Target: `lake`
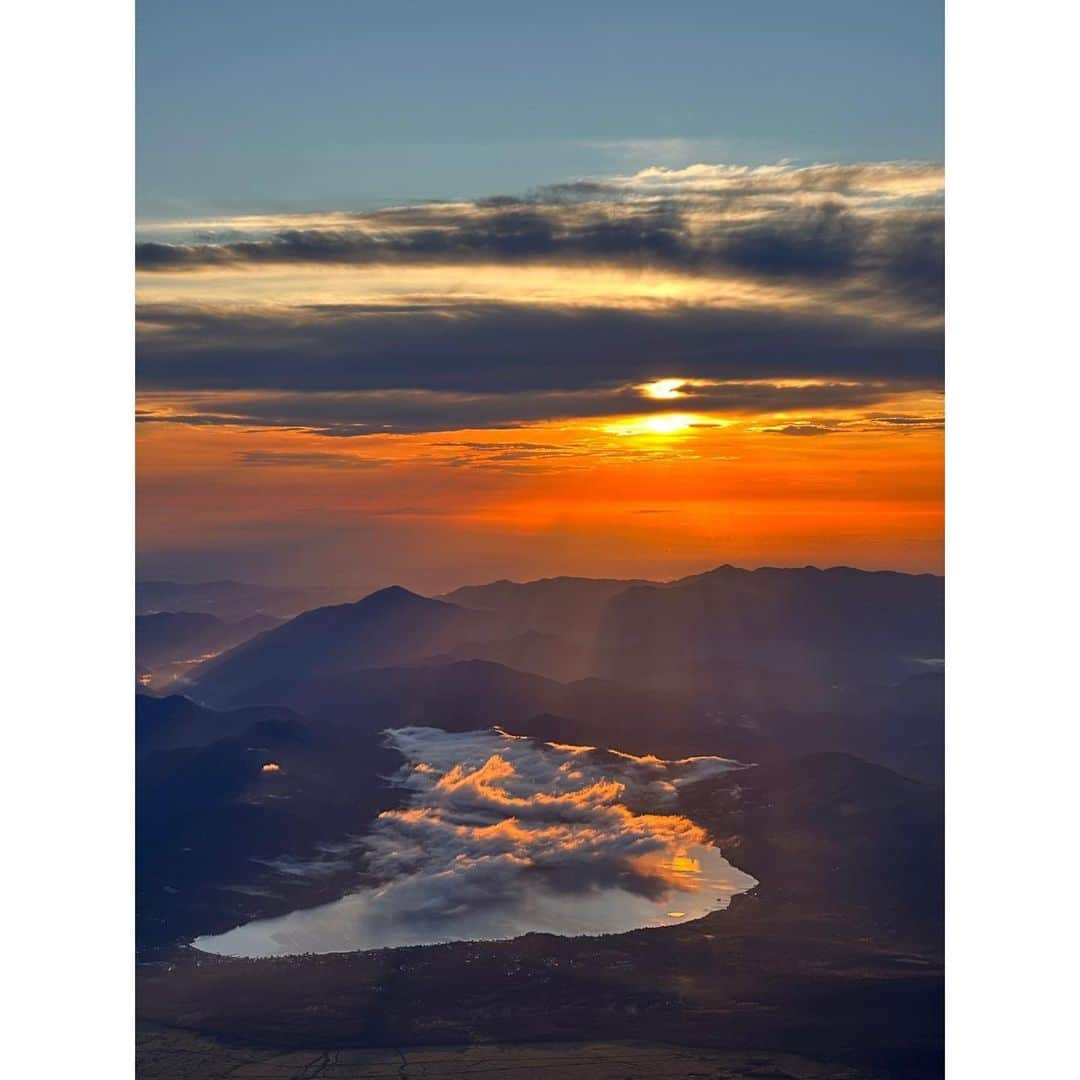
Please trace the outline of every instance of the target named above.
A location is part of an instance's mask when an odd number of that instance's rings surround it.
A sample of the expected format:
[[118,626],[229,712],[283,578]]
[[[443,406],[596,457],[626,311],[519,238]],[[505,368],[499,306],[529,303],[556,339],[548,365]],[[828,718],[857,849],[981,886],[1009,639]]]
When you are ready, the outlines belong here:
[[677,812],[679,786],[744,765],[718,757],[693,757],[674,761],[598,748],[546,743],[500,731],[454,733],[415,727],[390,730],[384,736],[406,762],[390,782],[408,793],[403,806],[380,814],[350,851],[373,884],[330,903],[250,923],[192,942],[197,949],[221,955],[249,958],[314,953],[332,953],[469,940],[505,940],[535,931],[570,936],[607,934],[682,923],[727,906],[732,897],[757,885],[755,879],[730,864],[697,824]]

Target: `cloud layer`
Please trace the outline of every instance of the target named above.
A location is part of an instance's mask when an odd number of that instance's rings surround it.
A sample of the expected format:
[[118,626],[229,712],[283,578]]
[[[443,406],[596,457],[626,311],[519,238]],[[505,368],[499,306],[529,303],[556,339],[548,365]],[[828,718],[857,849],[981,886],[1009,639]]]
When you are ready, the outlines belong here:
[[387,739],[407,760],[394,781],[410,793],[405,807],[381,814],[361,846],[374,886],[322,908],[251,924],[195,944],[201,949],[235,956],[341,951],[454,940],[510,938],[532,931],[572,934],[614,932],[681,921],[725,905],[731,895],[753,886],[753,879],[730,866],[695,823],[671,811],[678,784],[739,766],[721,758],[696,758],[673,762],[584,747],[541,744],[498,731],[452,734],[429,728],[406,728],[388,732]]
[[[943,176],[935,164],[888,163],[751,169],[707,165],[567,183],[517,197],[399,207],[367,213],[248,217],[148,227],[137,249],[140,292],[138,378],[145,420],[296,427],[340,435],[516,426],[564,416],[604,416],[662,408],[632,392],[639,383],[673,376],[715,384],[695,389],[700,410],[749,409],[753,395],[731,383],[813,377],[828,383],[859,382],[863,402],[882,401],[899,389],[937,389],[942,382]],[[781,407],[813,408],[823,391],[791,387]],[[214,395],[244,394],[232,411]],[[186,394],[186,409],[166,403]]]
[[681,170],[649,169],[629,177],[582,181],[547,187],[526,198],[499,197],[468,203],[438,203],[359,214],[242,219],[190,226],[199,241],[144,241],[137,246],[137,266],[145,272],[209,269],[243,265],[500,262],[544,261],[654,265],[705,275],[726,267],[767,276],[846,276],[876,272],[929,297],[940,287],[943,177],[940,167],[922,164],[894,163],[857,166],[770,167],[696,166]]

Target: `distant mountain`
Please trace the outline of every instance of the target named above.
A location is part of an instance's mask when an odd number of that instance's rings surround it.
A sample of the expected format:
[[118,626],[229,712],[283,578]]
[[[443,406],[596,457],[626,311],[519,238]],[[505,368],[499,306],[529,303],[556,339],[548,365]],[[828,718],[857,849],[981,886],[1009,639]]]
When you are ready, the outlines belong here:
[[163,612],[150,615],[136,615],[136,657],[138,662],[151,668],[178,659],[181,655],[190,657],[198,654],[192,650],[205,651],[207,643],[217,640],[227,624],[217,616],[206,613],[186,612]]
[[182,696],[153,697],[145,694],[136,694],[135,725],[136,752],[138,757],[165,750],[189,749],[207,746],[222,739],[233,738],[248,732],[262,735],[273,734],[275,738],[286,737],[304,741],[307,730],[300,717],[290,710],[278,707],[256,707],[223,712],[205,708]]
[[280,686],[302,685],[309,680],[374,667],[408,664],[452,648],[466,639],[488,636],[491,618],[446,602],[423,597],[395,585],[354,602],[311,610],[201,666],[192,674],[191,696],[216,706],[266,703],[282,699]]
[[288,588],[257,585],[229,580],[195,583],[180,583],[163,580],[136,581],[136,614],[143,615],[165,612],[209,613],[225,620],[236,620],[259,614],[288,617],[306,609],[330,602],[336,597],[326,588]]
[[[637,752],[677,753],[714,752],[765,760],[771,752],[838,750],[857,753],[923,779],[939,781],[943,765],[942,674],[933,669],[943,651],[943,580],[933,576],[818,568],[743,570],[725,567],[664,585],[570,578],[468,587],[451,594],[476,607],[421,597],[395,586],[353,603],[316,609],[198,667],[184,691],[214,707],[278,703],[338,723],[388,726],[413,723],[483,727],[497,724],[560,741],[603,742]],[[541,628],[562,625],[563,634]]]
[[738,727],[719,723],[698,705],[676,695],[633,689],[592,677],[567,684],[486,661],[467,661],[416,667],[386,667],[294,679],[284,675],[251,690],[248,699],[290,707],[319,725],[320,729],[334,728],[333,738],[345,744],[353,734],[366,737],[386,728],[415,725],[462,731],[500,726],[511,732],[553,741],[613,747],[635,753],[668,756],[711,753],[757,761],[771,753],[766,741]]
[[442,597],[461,606],[490,612],[499,616],[505,637],[532,631],[556,635],[564,639],[592,642],[607,602],[630,587],[656,584],[641,580],[597,579],[569,577],[557,577],[521,583],[503,580],[484,585],[464,586]]
[[254,615],[235,621],[226,621],[215,615],[195,612],[162,612],[136,616],[136,662],[154,676],[152,685],[157,685],[159,673],[166,683],[181,674],[196,662],[206,659],[207,655],[227,650],[280,623],[280,619],[267,615]]
[[467,643],[450,657],[493,659],[519,668],[565,678],[593,674],[628,683],[694,695],[729,709],[746,702],[756,709],[828,704],[831,691],[848,683],[892,682],[917,672],[943,655],[943,579],[934,576],[862,571],[844,567],[747,570],[726,566],[667,583],[610,579],[554,578],[522,583],[503,581],[457,589],[445,597],[455,603],[497,616],[500,630],[492,641]]
[[447,653],[429,658],[430,663],[446,663],[465,660],[483,660],[495,662],[524,672],[538,674],[563,681],[576,680],[589,675],[591,667],[591,651],[573,638],[534,630],[528,630],[510,637],[460,643]]
[[939,785],[944,782],[944,722],[945,674],[939,671],[928,671],[889,685],[847,688],[833,693],[829,709],[777,709],[762,716],[755,729],[792,754],[841,749],[881,764],[907,776]]
[[617,593],[606,605],[597,636],[596,673],[629,684],[684,692],[701,698],[730,697],[734,685],[743,698],[810,706],[816,698],[844,685],[894,681],[919,669],[925,661],[944,655],[944,579],[935,576],[863,571],[847,568],[760,569],[751,571],[726,566],[663,586],[637,586]]

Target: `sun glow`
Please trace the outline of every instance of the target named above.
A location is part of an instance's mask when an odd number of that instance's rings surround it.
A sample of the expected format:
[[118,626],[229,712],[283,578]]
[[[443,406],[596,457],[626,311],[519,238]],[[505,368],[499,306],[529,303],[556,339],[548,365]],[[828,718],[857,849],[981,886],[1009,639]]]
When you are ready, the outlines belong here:
[[673,434],[680,432],[692,426],[695,418],[688,414],[679,414],[665,414],[649,418],[643,422],[643,427],[649,432],[662,435]]
[[613,424],[606,429],[609,433],[619,435],[645,435],[668,436],[680,434],[693,427],[711,423],[706,417],[690,413],[661,413],[651,416],[637,417]]
[[685,395],[681,388],[686,385],[686,380],[675,378],[666,378],[643,384],[638,387],[644,395],[654,399],[667,400],[675,399]]

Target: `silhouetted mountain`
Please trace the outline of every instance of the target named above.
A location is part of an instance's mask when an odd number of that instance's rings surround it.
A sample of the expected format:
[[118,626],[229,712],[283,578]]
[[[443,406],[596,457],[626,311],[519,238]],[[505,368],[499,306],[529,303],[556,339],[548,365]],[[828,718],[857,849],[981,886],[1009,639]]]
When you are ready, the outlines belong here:
[[528,630],[507,638],[464,642],[444,654],[429,658],[429,663],[448,663],[463,660],[487,660],[526,672],[538,674],[563,681],[569,681],[585,677],[590,671],[590,651],[573,639],[535,630]]
[[[773,752],[848,751],[929,781],[940,780],[943,766],[942,676],[925,665],[942,652],[941,578],[840,569],[746,570],[726,567],[659,587],[572,578],[464,589],[473,603],[485,595],[503,610],[472,610],[391,587],[353,604],[316,609],[196,669],[190,684],[191,696],[216,706],[277,703],[292,706],[304,714],[372,728],[422,722],[436,726],[503,726],[561,741],[616,744],[632,752],[683,753],[714,752],[766,761]],[[507,625],[564,618],[577,630],[602,607],[598,662],[590,666],[594,650],[580,641],[533,629],[500,638]],[[582,671],[603,673],[595,701],[584,701]],[[575,689],[527,678],[534,672],[567,680]],[[460,664],[463,657],[505,665]]]
[[640,580],[596,579],[569,577],[557,577],[521,583],[503,580],[484,585],[464,586],[442,597],[461,606],[492,612],[500,617],[504,637],[531,631],[538,631],[592,644],[604,608],[611,598],[633,586],[655,584]]
[[520,583],[505,581],[455,590],[447,599],[497,615],[500,629],[493,641],[467,643],[449,658],[484,658],[558,677],[571,678],[591,673],[619,681],[700,696],[711,706],[731,710],[833,708],[833,694],[854,684],[891,683],[916,671],[943,652],[943,582],[939,577],[837,568],[763,569],[751,571],[726,566],[668,583],[560,578]]
[[280,623],[280,619],[266,615],[254,615],[231,623],[211,614],[189,612],[161,612],[154,614],[136,616],[136,662],[153,675],[153,686],[162,681],[168,683],[208,656],[227,650]]
[[940,951],[943,928],[942,907],[944,888],[944,807],[941,787],[925,785],[848,754],[832,752],[802,756],[712,778],[681,788],[680,805],[684,812],[711,829],[728,857],[762,882],[753,896],[738,901],[730,914],[754,919],[756,904],[773,911],[818,911],[842,918],[854,936],[860,926],[876,933],[913,938]]
[[707,699],[730,698],[733,685],[745,699],[808,704],[837,686],[893,681],[917,669],[921,660],[943,656],[943,581],[940,577],[836,568],[822,571],[815,568],[743,570],[727,566],[664,586],[633,587],[613,596],[605,608],[597,646],[597,672],[617,681],[692,694]]
[[315,678],[372,667],[405,664],[451,648],[462,641],[479,636],[490,626],[488,616],[441,601],[422,597],[394,585],[356,602],[311,610],[201,666],[192,674],[192,696],[213,705],[254,704],[281,700],[279,696],[264,697],[265,689],[282,681],[294,686]]
[[136,755],[142,756],[164,750],[175,750],[201,747],[254,730],[284,735],[291,732],[294,738],[301,738],[309,731],[295,712],[281,707],[251,707],[228,711],[217,711],[198,705],[186,697],[175,695],[159,698],[137,693],[135,715]]
[[348,836],[397,799],[395,793],[384,791],[378,776],[394,771],[400,760],[374,736],[352,736],[346,743],[329,741],[289,710],[276,707],[217,712],[177,696],[161,699],[139,696],[136,703],[137,762],[136,800],[137,936],[141,945],[188,939],[208,927],[223,930],[248,918],[339,895],[355,882],[355,866],[336,862],[325,850],[326,843],[348,843]]
[[[199,666],[191,693],[216,709],[179,697],[137,699],[137,940],[145,963],[139,968],[145,1016],[174,1026],[211,1021],[222,1034],[273,1039],[283,1022],[298,1046],[355,1039],[358,1015],[375,1017],[365,1036],[381,1045],[414,1035],[417,1014],[440,1020],[423,1038],[523,1037],[560,1041],[568,1031],[621,1038],[629,1014],[650,1040],[697,1046],[719,1040],[754,1047],[863,1037],[883,1075],[895,1075],[896,1047],[904,1047],[916,1075],[939,1075],[944,816],[939,778],[943,759],[942,582],[938,578],[850,571],[721,569],[665,585],[570,579],[470,587],[459,605],[390,588],[353,603],[310,610]],[[379,813],[402,804],[406,790],[386,783],[403,762],[380,733],[409,724],[461,731],[498,726],[517,735],[667,757],[717,753],[755,765],[678,787],[663,812],[681,812],[706,829],[731,862],[760,881],[726,910],[674,927],[592,939],[530,935],[515,941],[257,962],[210,962],[181,944],[256,919],[318,905],[377,882],[360,842]],[[567,1009],[549,1017],[546,1003],[558,998]],[[539,977],[520,977],[529,956]]]
[[770,752],[764,741],[743,730],[719,724],[695,703],[676,695],[633,689],[593,677],[566,684],[483,660],[413,667],[388,667],[293,679],[286,673],[250,690],[249,700],[286,705],[321,725],[337,729],[336,738],[347,740],[347,732],[369,735],[390,727],[417,725],[462,731],[500,726],[515,734],[526,734],[554,741],[616,747],[634,753],[656,753],[667,757],[706,752],[730,756],[749,755],[750,761]]
[[897,684],[847,688],[834,692],[830,709],[775,710],[762,716],[755,729],[773,740],[788,753],[800,753],[840,749],[889,767],[907,776],[937,784],[944,783],[944,672],[931,671],[905,679]]
[[334,599],[329,588],[294,588],[264,586],[229,580],[195,583],[182,583],[160,580],[136,581],[136,613],[142,615],[163,612],[191,612],[212,614],[226,620],[235,620],[258,614],[289,617],[299,612]]

